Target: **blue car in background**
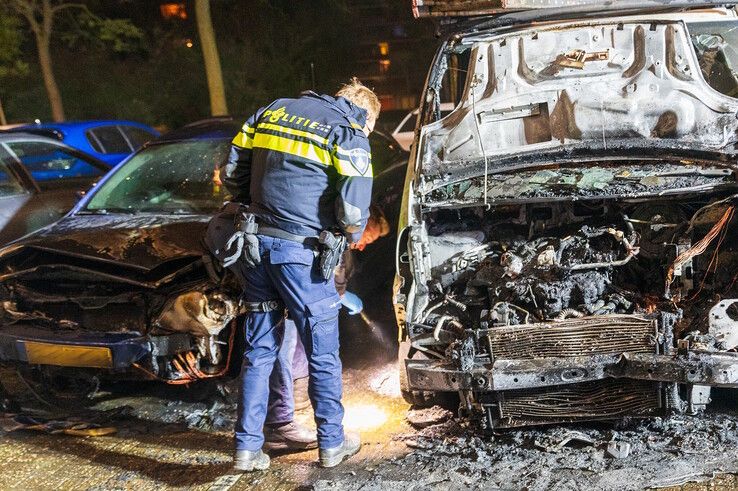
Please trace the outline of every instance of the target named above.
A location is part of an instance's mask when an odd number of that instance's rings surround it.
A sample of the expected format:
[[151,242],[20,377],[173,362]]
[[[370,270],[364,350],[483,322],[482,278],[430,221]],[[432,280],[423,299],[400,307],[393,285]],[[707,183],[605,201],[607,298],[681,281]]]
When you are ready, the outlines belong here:
[[14,128],[9,131],[31,133],[54,138],[72,147],[80,150],[112,166],[118,163],[140,148],[143,144],[160,136],[159,132],[149,126],[131,121],[117,120],[102,120],[98,121],[67,122],[57,123],[42,123],[22,126]]

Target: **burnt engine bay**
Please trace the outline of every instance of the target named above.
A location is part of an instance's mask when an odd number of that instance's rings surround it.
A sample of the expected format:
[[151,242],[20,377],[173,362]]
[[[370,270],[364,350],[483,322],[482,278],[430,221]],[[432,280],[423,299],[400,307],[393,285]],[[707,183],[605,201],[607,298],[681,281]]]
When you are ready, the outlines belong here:
[[[415,360],[407,361],[411,389],[460,389],[463,409],[480,411],[483,426],[498,427],[662,415],[669,411],[698,413],[708,405],[711,385],[731,385],[714,382],[716,377],[732,378],[732,358],[723,365],[710,360],[700,365],[694,352],[728,354],[738,345],[737,256],[733,196],[726,193],[648,199],[581,200],[471,208],[431,210],[425,217],[430,270],[427,308],[406,325],[413,343],[410,357],[432,370],[413,370]],[[666,357],[682,352],[682,360]]]

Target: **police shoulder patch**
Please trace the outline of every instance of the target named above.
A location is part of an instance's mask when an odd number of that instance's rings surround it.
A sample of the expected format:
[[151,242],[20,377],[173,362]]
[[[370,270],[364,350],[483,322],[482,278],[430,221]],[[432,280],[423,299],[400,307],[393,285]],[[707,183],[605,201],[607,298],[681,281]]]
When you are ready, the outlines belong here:
[[371,155],[367,150],[360,148],[349,150],[348,154],[351,164],[363,177],[369,169],[371,162]]

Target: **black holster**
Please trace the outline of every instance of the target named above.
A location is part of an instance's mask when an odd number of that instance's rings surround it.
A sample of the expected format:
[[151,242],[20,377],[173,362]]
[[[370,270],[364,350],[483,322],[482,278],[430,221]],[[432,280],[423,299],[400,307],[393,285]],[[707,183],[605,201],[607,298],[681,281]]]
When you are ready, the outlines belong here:
[[347,245],[346,237],[341,234],[337,234],[331,231],[326,230],[321,232],[319,239],[320,246],[319,267],[321,276],[325,281],[333,278],[336,268],[340,263],[342,257]]

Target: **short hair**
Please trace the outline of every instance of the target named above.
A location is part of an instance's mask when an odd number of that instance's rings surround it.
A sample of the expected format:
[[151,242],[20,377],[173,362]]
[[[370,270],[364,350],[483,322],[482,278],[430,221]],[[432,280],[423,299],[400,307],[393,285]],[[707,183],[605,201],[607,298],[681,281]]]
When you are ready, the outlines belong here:
[[381,109],[381,104],[378,98],[374,92],[359,81],[357,77],[352,77],[348,83],[343,85],[336,94],[336,97],[343,97],[367,111],[369,119],[377,119]]

